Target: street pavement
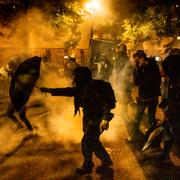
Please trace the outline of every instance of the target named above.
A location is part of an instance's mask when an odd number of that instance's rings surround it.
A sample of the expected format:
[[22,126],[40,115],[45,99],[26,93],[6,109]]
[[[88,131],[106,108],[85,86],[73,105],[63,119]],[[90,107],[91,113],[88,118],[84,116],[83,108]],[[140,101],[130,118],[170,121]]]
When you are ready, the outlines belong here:
[[[30,100],[28,104],[27,115],[35,130],[31,133],[27,131],[25,125],[23,130],[19,130],[17,131],[15,126],[5,115],[5,113],[9,100],[7,95],[0,96],[0,179],[3,180],[37,180],[51,180],[81,180],[85,179],[119,180],[121,179],[126,180],[130,179],[134,180],[157,179],[163,180],[170,179],[180,179],[180,159],[171,153],[172,164],[163,164],[157,161],[158,157],[162,152],[158,149],[148,149],[145,153],[141,153],[143,134],[138,143],[130,143],[127,141],[135,110],[129,107],[130,114],[128,119],[121,116],[121,107],[118,103],[116,109],[113,110],[115,115],[114,119],[110,123],[110,129],[102,135],[102,141],[110,155],[114,163],[113,167],[114,168],[100,174],[95,173],[95,168],[91,175],[80,176],[75,174],[75,169],[81,166],[82,162],[81,147],[80,143],[82,135],[82,130],[81,120],[82,114],[77,117],[73,118],[73,101],[68,98],[59,98],[51,97],[48,95],[41,95],[37,93]],[[93,158],[96,168],[100,163],[99,161],[95,156]],[[158,117],[161,118],[162,114],[158,110]],[[143,124],[141,128],[143,130]]]

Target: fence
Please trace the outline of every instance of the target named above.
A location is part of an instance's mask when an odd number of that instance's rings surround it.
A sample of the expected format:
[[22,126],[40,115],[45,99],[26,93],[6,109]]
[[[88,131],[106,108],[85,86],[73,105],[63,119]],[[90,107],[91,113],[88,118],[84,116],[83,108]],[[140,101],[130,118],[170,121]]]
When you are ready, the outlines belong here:
[[[55,66],[53,67],[64,68],[65,60],[64,56],[67,55],[67,54],[63,48],[32,48],[34,49],[29,49],[29,54],[32,56],[41,56],[39,57],[47,56],[47,57],[50,61],[52,65],[53,65]],[[7,63],[15,57],[17,57],[19,56],[23,58],[24,57],[25,59],[25,55],[21,52],[21,50],[17,48],[0,48],[0,68],[3,66],[7,65]],[[77,60],[77,62],[81,64],[82,65],[87,65],[88,63],[88,49],[75,49],[73,52]],[[5,79],[1,77],[0,78],[0,95],[8,95],[9,83],[10,85],[10,79]]]
[[[50,56],[51,61],[56,64],[56,63],[60,65],[61,66],[63,66],[64,62],[64,56],[67,55],[67,54],[63,48],[30,48],[32,49],[28,49],[28,54],[30,54],[30,56]],[[0,67],[1,67],[7,64],[8,62],[9,61],[13,59],[14,57],[21,56],[25,55],[21,49],[15,48],[0,48]],[[73,52],[77,60],[77,62],[83,65],[89,64],[88,63],[88,49],[75,49]]]

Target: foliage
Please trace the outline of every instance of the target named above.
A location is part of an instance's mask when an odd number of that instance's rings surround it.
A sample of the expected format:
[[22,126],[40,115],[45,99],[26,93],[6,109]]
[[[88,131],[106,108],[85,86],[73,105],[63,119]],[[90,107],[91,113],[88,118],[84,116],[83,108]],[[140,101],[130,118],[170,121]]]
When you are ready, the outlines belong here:
[[127,43],[132,47],[136,47],[139,43],[144,41],[148,39],[154,38],[154,36],[162,37],[165,36],[172,36],[175,32],[175,28],[173,28],[177,25],[172,26],[171,17],[170,11],[169,11],[168,7],[158,6],[151,7],[153,6],[151,6],[146,9],[144,13],[139,12],[134,14],[131,18],[127,19],[125,19],[122,27],[123,29],[122,36],[118,38]]
[[65,47],[66,50],[75,48],[78,44],[80,40],[81,36],[80,30],[79,30],[78,26],[82,21],[81,9],[79,3],[75,1],[73,2],[65,2],[63,11],[62,9],[58,9],[57,13],[56,14],[52,19],[52,23],[58,28],[64,29],[64,32],[67,32],[69,35],[69,39],[64,43]]
[[145,17],[149,22],[150,20],[153,25],[153,27],[156,32],[158,36],[162,36],[171,34],[172,32],[170,31],[168,26],[170,25],[170,21],[169,17],[170,15],[168,9],[164,7],[160,7],[158,6],[154,8],[153,7],[149,7],[146,12]]
[[81,35],[78,25],[82,22],[81,8],[78,0],[58,0],[54,1],[48,0],[12,0],[6,0],[5,0],[0,1],[0,36],[4,36],[3,37],[7,36],[7,33],[3,33],[9,29],[14,29],[11,26],[15,19],[17,19],[20,15],[28,13],[28,10],[35,7],[41,10],[44,14],[47,22],[50,22],[53,27],[57,32],[60,31],[66,32],[68,35],[68,39],[64,44],[64,45],[66,49],[70,49],[76,47],[80,41]]

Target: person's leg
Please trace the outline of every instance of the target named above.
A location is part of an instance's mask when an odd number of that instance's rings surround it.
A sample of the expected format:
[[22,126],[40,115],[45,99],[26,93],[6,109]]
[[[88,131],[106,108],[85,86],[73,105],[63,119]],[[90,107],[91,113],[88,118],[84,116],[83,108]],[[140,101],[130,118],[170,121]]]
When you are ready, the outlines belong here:
[[9,104],[6,112],[6,116],[9,118],[16,124],[17,128],[18,129],[24,128],[23,127],[21,123],[20,123],[14,114],[15,110],[14,106],[13,106],[12,102],[9,102]]
[[83,164],[81,168],[77,168],[76,171],[76,173],[81,175],[85,174],[92,173],[92,169],[94,164],[93,165],[92,158],[92,154],[93,154],[92,150],[91,139],[90,140],[88,136],[84,134],[84,135],[81,142],[82,150],[83,157],[84,159]]
[[28,129],[28,130],[32,131],[33,129],[29,121],[26,117],[26,106],[24,106],[19,113],[19,116],[21,120],[25,123]]
[[137,110],[135,118],[134,125],[132,130],[132,134],[130,138],[130,141],[134,141],[136,139],[136,135],[137,135],[139,131],[139,127],[141,119],[146,108],[146,104],[142,102],[138,102],[137,106]]
[[99,173],[101,173],[109,169],[113,164],[113,163],[108,153],[104,147],[103,146],[99,139],[101,133],[100,132],[99,126],[94,126],[93,131],[91,133],[91,140],[90,147],[91,145],[90,149],[95,153],[96,157],[100,159],[101,161],[101,165],[96,168],[96,172]]
[[155,114],[156,116],[156,111],[158,103],[158,98],[156,98],[154,99],[148,103],[148,117],[149,125],[152,126],[155,124],[156,124],[156,118]]
[[84,133],[81,143],[82,150],[82,154],[84,159],[83,164],[81,168],[76,169],[76,173],[81,175],[85,174],[90,173],[92,172],[93,164],[92,160],[93,148],[92,149],[93,145],[93,135],[92,137],[93,130],[93,126],[89,125],[91,124],[87,122],[88,120],[88,119],[83,117],[83,129]]
[[137,112],[135,118],[135,123],[134,121],[135,125],[134,128],[137,132],[139,129],[140,121],[141,121],[143,114],[146,108],[146,104],[144,103],[142,103],[140,102],[137,107]]
[[176,156],[180,157],[180,114],[177,115],[172,117],[174,118],[171,120],[173,133],[174,140],[175,154]]
[[104,147],[103,146],[99,139],[99,137],[95,137],[97,138],[94,138],[93,149],[93,151],[97,157],[101,160],[102,166],[108,166],[106,167],[111,166],[113,165],[113,163],[108,153]]
[[164,127],[165,128],[163,132],[162,131],[162,136],[161,141],[162,141],[164,145],[163,147],[163,151],[159,158],[159,161],[163,163],[169,163],[171,162],[170,157],[169,155],[174,143],[174,137],[172,129],[172,124],[168,123],[170,122],[165,122]]
[[92,160],[92,156],[93,152],[92,147],[92,139],[88,134],[84,134],[83,138],[82,139],[82,153],[84,157],[83,167],[87,167],[87,168],[91,167],[93,163]]

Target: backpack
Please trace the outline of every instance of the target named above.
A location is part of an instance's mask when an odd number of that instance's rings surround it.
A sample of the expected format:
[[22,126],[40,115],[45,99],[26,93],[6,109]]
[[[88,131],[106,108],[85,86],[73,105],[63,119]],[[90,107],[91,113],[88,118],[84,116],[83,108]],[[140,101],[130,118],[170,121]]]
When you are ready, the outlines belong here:
[[107,105],[106,106],[110,109],[114,109],[116,106],[116,98],[115,100],[114,90],[112,88],[111,84],[108,82],[102,81],[104,80],[95,80],[96,86],[98,90],[99,96],[100,96],[102,101],[104,102],[102,103]]

